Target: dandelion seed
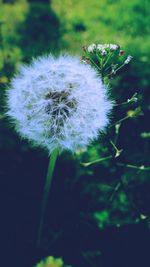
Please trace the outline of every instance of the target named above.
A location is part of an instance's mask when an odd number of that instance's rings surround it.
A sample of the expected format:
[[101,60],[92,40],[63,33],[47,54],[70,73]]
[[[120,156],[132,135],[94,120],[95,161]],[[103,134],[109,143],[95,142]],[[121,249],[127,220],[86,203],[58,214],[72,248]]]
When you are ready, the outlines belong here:
[[74,151],[77,149],[84,148],[94,139],[98,137],[99,131],[103,130],[109,121],[108,115],[112,107],[112,103],[107,97],[106,89],[97,75],[95,71],[91,67],[80,62],[80,59],[69,56],[60,56],[59,58],[55,58],[51,56],[34,59],[30,66],[22,66],[18,74],[13,79],[10,87],[7,93],[7,102],[8,110],[7,115],[11,118],[14,123],[14,127],[21,137],[29,139],[33,145],[47,148],[50,154],[56,147],[60,151],[67,149]]

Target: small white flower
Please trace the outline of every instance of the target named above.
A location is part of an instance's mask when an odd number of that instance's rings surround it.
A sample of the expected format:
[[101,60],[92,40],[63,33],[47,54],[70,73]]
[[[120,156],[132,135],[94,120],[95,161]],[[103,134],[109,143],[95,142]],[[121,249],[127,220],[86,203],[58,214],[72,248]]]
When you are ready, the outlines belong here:
[[107,52],[104,48],[102,51],[101,49],[101,54],[102,56],[106,56],[107,54]]
[[118,49],[118,45],[114,44],[110,44],[109,46],[112,51],[113,49],[113,51]]
[[103,49],[103,45],[102,44],[98,44],[97,46],[97,50],[101,51]]
[[108,116],[112,107],[112,103],[107,98],[106,93],[106,89],[94,70],[88,65],[82,64],[78,58],[67,56],[60,56],[59,58],[55,58],[51,56],[34,59],[31,65],[27,66],[22,66],[19,73],[13,79],[10,87],[7,93],[7,99],[8,115],[11,119],[17,132],[24,138],[26,138],[32,141],[33,145],[39,145],[48,149],[49,153],[51,153],[53,149],[57,148],[60,150],[67,149],[74,151],[77,149],[84,148],[94,139],[98,137],[99,132],[104,129],[108,122],[109,121]]
[[116,73],[116,71],[113,67],[111,72],[114,76]]
[[96,48],[96,44],[92,43],[94,44],[92,44],[89,46],[88,47],[88,52],[91,52],[89,53],[93,52]]
[[124,64],[127,64],[131,61],[133,57],[132,57],[130,54],[124,62]]
[[98,44],[97,46],[97,50],[101,51],[107,49],[113,50],[117,50],[118,49],[118,45],[114,44]]
[[103,48],[107,49],[110,48],[110,44],[105,44],[104,43]]
[[97,46],[97,50],[102,51],[108,48],[110,46],[106,44],[98,44]]

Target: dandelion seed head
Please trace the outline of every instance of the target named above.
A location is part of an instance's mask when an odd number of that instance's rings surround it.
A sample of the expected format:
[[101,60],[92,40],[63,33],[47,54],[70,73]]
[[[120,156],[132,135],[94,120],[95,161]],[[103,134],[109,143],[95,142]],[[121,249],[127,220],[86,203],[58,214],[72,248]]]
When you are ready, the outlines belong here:
[[106,89],[102,83],[100,78],[92,67],[86,64],[80,62],[80,59],[72,56],[61,56],[57,58],[51,56],[34,59],[29,66],[22,66],[17,74],[12,80],[10,87],[7,92],[7,106],[8,110],[7,114],[11,119],[16,130],[20,135],[21,137],[29,139],[33,145],[45,147],[50,153],[57,147],[60,151],[66,149],[73,151],[77,149],[84,148],[93,140],[97,138],[100,131],[104,130],[109,120],[108,116],[112,107],[112,102],[107,97]]

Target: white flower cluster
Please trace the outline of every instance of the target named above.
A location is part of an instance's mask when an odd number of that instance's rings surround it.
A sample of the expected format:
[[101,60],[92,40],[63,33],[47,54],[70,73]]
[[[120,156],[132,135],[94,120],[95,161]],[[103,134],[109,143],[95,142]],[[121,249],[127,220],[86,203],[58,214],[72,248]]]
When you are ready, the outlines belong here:
[[102,55],[106,55],[107,54],[107,50],[109,50],[113,51],[117,50],[119,46],[115,44],[97,44],[97,45],[93,43],[92,45],[91,43],[90,47],[89,45],[87,49],[88,49],[88,53],[89,51],[90,53],[97,50],[98,51],[100,51]]
[[96,50],[97,47],[96,44],[92,43],[94,44],[89,45],[88,48],[88,52],[94,52],[92,51]]
[[43,57],[33,60],[32,64],[28,66],[22,66],[18,74],[13,79],[7,94],[7,103],[8,111],[7,113],[14,123],[14,126],[17,132],[24,138],[26,138],[32,141],[33,145],[39,145],[48,149],[50,154],[53,149],[57,148],[61,150],[66,149],[74,151],[78,148],[86,147],[90,141],[98,137],[99,131],[104,129],[108,122],[108,115],[112,107],[112,103],[107,98],[106,93],[106,89],[97,75],[95,71],[91,67],[80,62],[80,59],[69,56],[62,56],[55,58],[51,55],[47,57]]

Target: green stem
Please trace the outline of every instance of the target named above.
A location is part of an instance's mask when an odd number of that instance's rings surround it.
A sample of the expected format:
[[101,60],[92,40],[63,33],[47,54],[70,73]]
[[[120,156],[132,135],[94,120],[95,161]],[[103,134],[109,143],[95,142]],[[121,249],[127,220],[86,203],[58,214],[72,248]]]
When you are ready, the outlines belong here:
[[145,165],[137,166],[130,164],[117,163],[118,166],[123,166],[129,168],[135,169],[143,171],[149,171],[150,169],[149,165],[148,167],[143,166]]
[[124,63],[118,67],[115,71],[117,74],[118,70],[119,70],[125,66],[127,64]]
[[103,59],[101,59],[101,78],[103,83],[104,81],[104,80],[103,77],[104,79],[103,74]]
[[116,125],[119,124],[124,121],[128,119],[129,118],[131,117],[128,115],[126,116],[125,117],[121,119],[109,126],[109,128],[111,128]]
[[44,188],[42,204],[41,209],[41,214],[39,227],[38,232],[38,240],[37,244],[39,247],[41,240],[41,238],[43,227],[44,218],[47,204],[49,193],[52,181],[54,170],[56,162],[58,155],[58,149],[55,149],[51,154],[51,156],[49,162],[48,169],[47,173],[46,180]]
[[111,53],[110,51],[105,62],[104,63],[103,67],[105,67],[112,55],[112,51]]
[[81,162],[81,165],[85,167],[87,167],[97,163],[99,163],[106,160],[113,158],[113,156],[111,155],[106,157],[100,158],[98,159],[90,162],[84,163]]
[[101,70],[97,64],[96,64],[92,58],[90,58],[91,61],[96,68],[100,71],[101,71]]

